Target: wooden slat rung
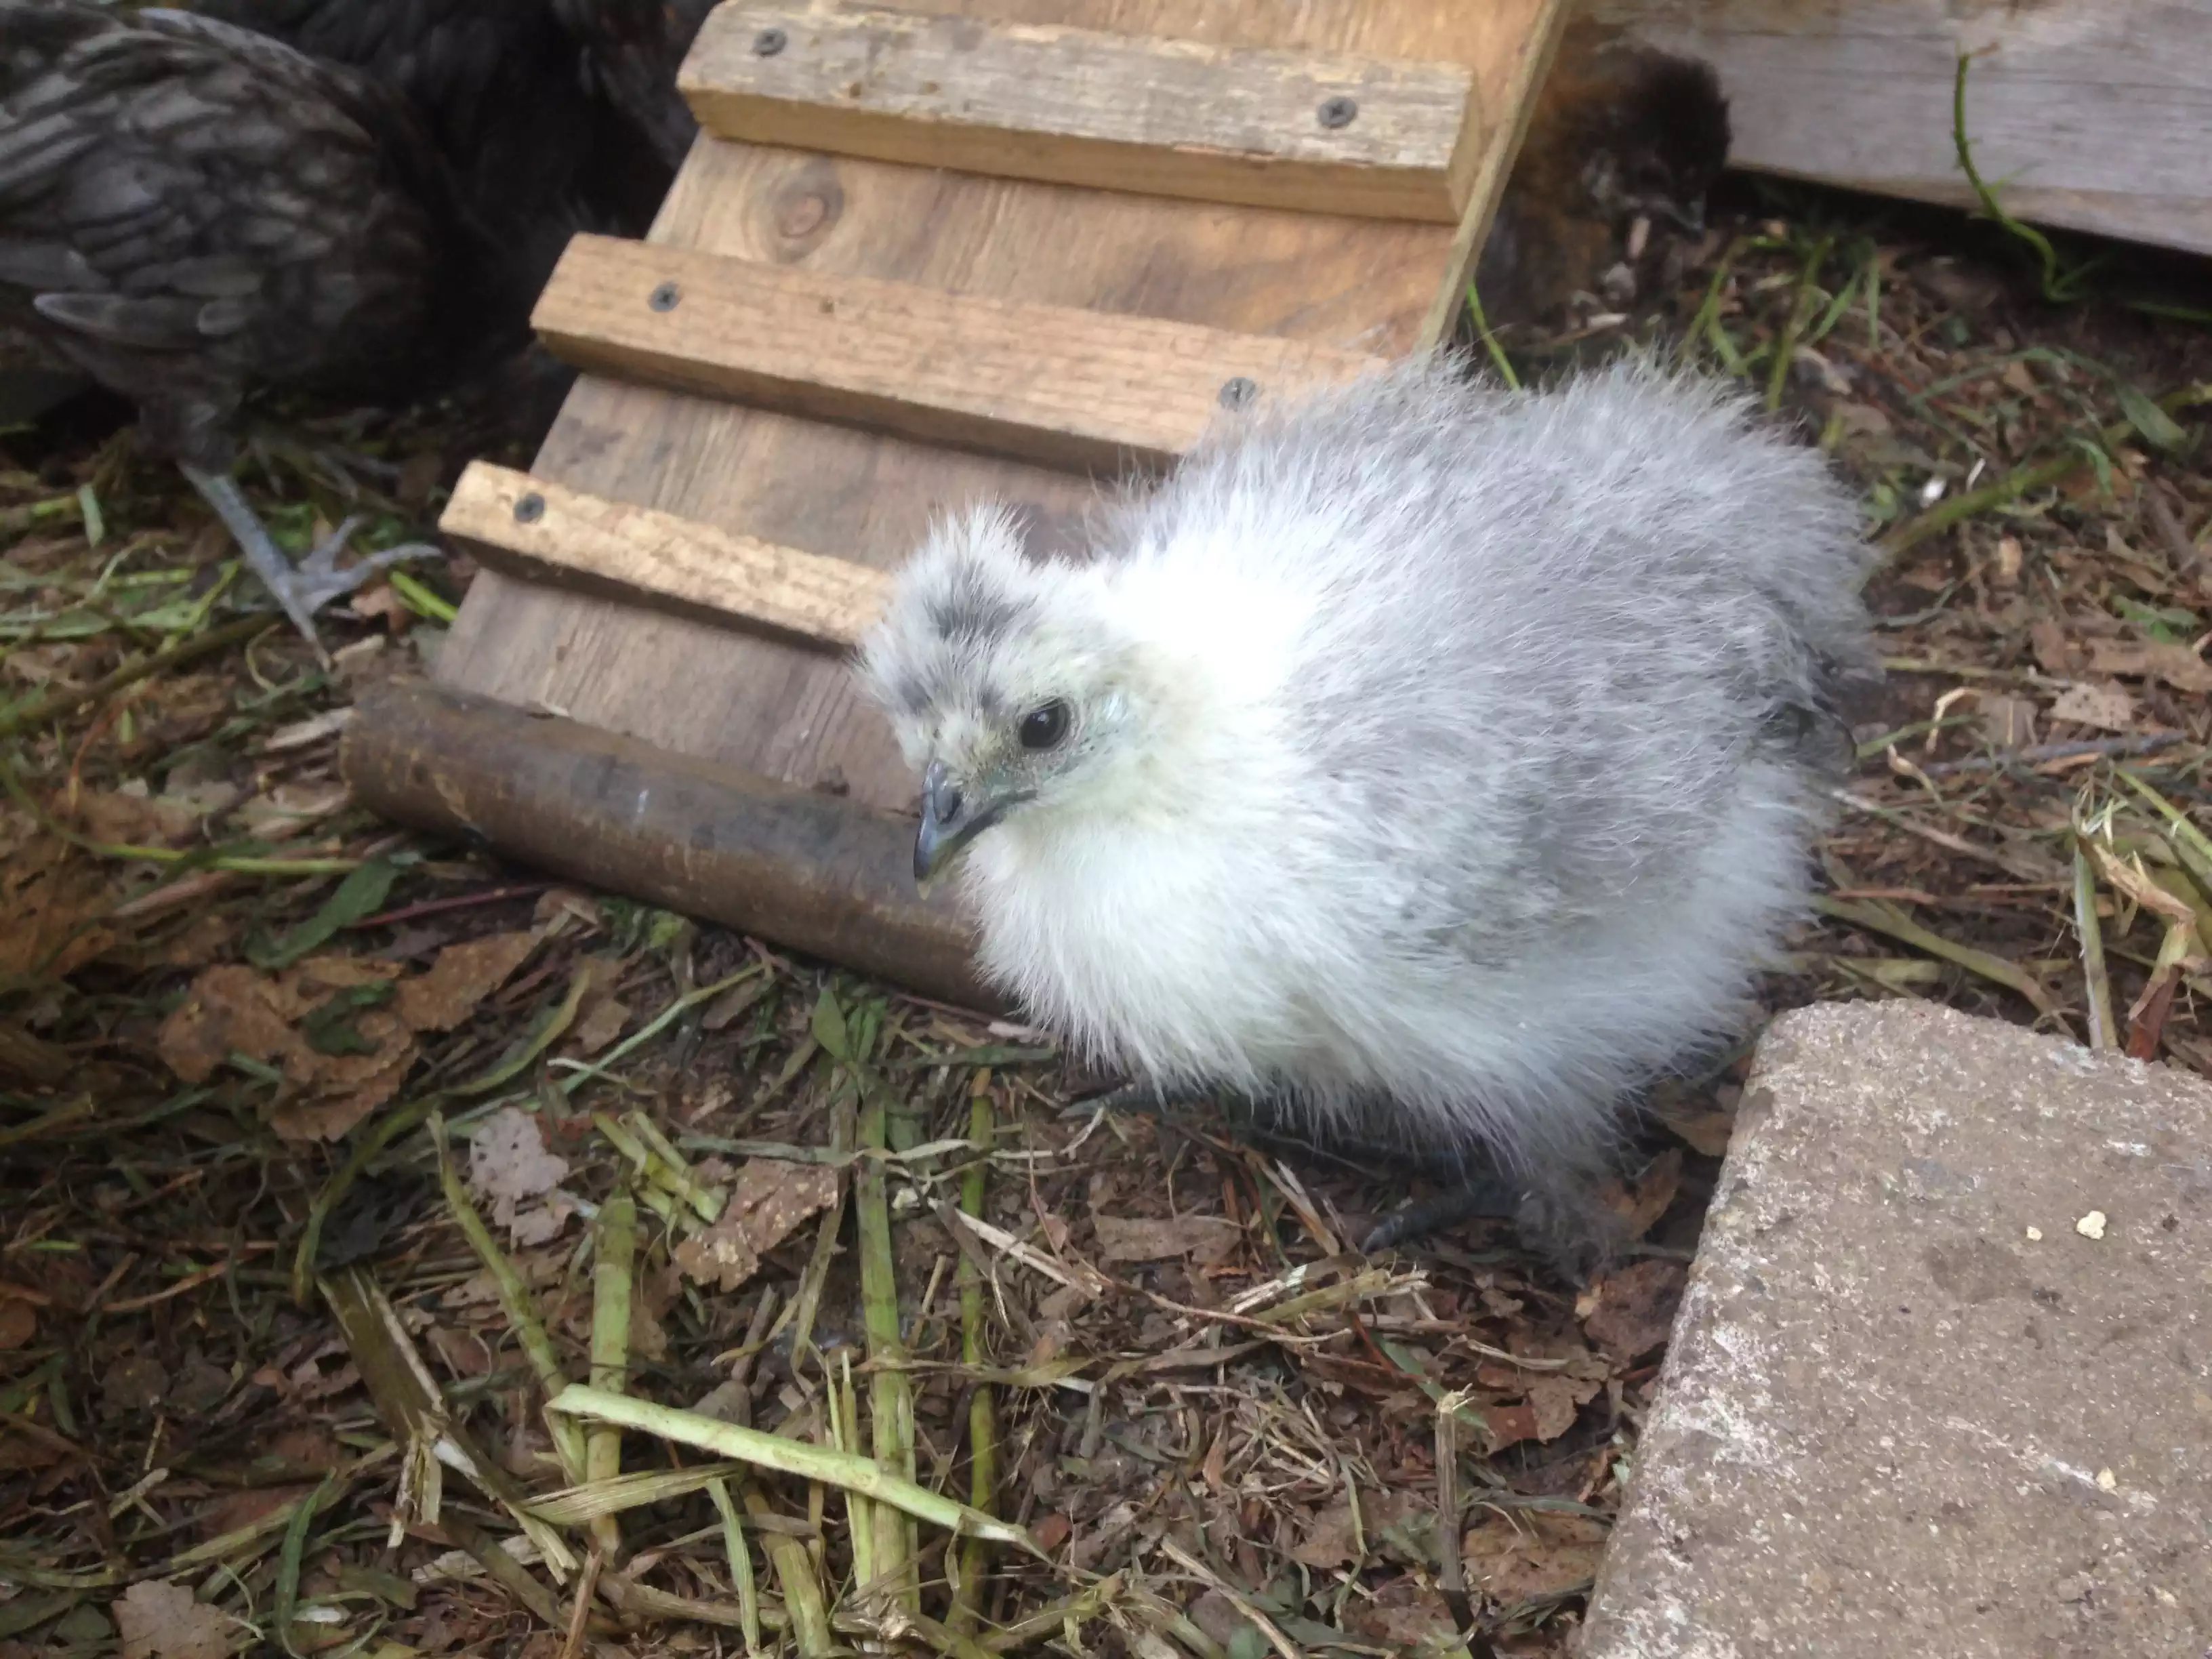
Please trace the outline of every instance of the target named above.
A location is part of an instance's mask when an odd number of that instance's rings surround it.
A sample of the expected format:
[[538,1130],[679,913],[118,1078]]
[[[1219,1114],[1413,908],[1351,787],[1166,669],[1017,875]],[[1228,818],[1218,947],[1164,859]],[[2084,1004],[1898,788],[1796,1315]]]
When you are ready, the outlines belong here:
[[579,368],[821,419],[1074,471],[1164,465],[1188,451],[1214,418],[1299,386],[1348,379],[1385,362],[1359,352],[1158,319],[946,292],[921,285],[838,276],[693,251],[582,234],[571,242],[540,300],[532,321],[550,349]]
[[708,17],[683,68],[678,85],[703,127],[723,137],[1000,176],[1320,213],[1454,222],[1462,216],[1480,162],[1484,136],[1471,70],[1461,64],[1222,46],[1071,27],[1029,25],[882,10],[814,12],[791,5],[723,4]]
[[568,584],[717,619],[756,624],[830,646],[850,647],[880,611],[890,580],[884,574],[852,562],[775,545],[679,516],[586,494],[532,475],[477,460],[466,467],[440,521],[441,532],[471,544],[487,564],[522,576]]

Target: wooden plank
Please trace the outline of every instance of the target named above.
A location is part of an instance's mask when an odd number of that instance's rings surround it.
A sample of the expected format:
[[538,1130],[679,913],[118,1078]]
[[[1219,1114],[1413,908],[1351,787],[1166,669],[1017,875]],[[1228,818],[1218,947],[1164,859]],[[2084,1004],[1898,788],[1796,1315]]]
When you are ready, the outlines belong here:
[[1271,50],[1074,27],[986,21],[883,10],[824,13],[782,5],[721,5],[707,19],[678,82],[701,125],[723,137],[1000,176],[1314,212],[1457,223],[1484,148],[1473,72],[1464,64]]
[[1362,353],[1186,324],[976,295],[587,235],[572,240],[537,306],[532,323],[550,350],[582,368],[872,429],[1073,470],[1164,465],[1187,451],[1217,417],[1304,384],[1351,377],[1384,362]]
[[[1448,329],[1488,197],[1480,191],[1459,229],[1085,191],[702,138],[679,175],[650,238],[653,244],[1040,302],[1177,320],[1389,355],[1417,348]],[[822,653],[486,572],[472,590],[436,671],[443,682],[527,706],[558,706],[582,720],[801,785],[837,781],[860,801],[890,809],[909,805],[915,784],[878,715]],[[988,493],[1023,507],[1045,547],[1063,547],[1091,489],[1079,477],[589,376],[578,386],[532,470],[611,499],[634,501],[785,545],[891,568],[917,544],[934,511]],[[1558,30],[1560,1],[1304,0],[1297,6],[1254,7],[1241,0],[1011,0],[969,9],[975,16],[1167,33],[1228,45],[1457,60],[1475,68],[1483,110],[1518,112]],[[1502,185],[1512,132],[1486,120],[1486,191]]]
[[914,822],[857,809],[848,801],[672,753],[580,723],[413,680],[391,682],[365,692],[341,745],[341,769],[351,786],[390,818],[436,833],[482,838],[525,862],[570,880],[640,896],[687,915],[745,927],[787,948],[896,977],[925,994],[986,1011],[1001,1006],[971,968],[967,930],[947,898],[919,899],[912,878]]
[[[915,9],[1293,51],[1460,61],[1474,70],[1485,152],[1466,213],[1457,227],[1279,211],[1006,179],[702,137],[678,177],[650,238],[653,244],[1032,302],[1162,319],[1389,356],[1423,347],[1447,333],[1565,10],[1562,0],[1305,0],[1271,5],[1223,0],[927,0]],[[486,569],[478,575],[435,665],[441,684],[526,708],[553,707],[605,733],[644,738],[675,771],[702,763],[742,799],[747,778],[848,793],[811,797],[865,823],[912,808],[915,783],[878,712],[859,696],[848,671],[818,648]],[[1041,550],[1072,550],[1093,486],[1066,473],[586,374],[533,465],[535,476],[787,546],[890,568],[908,554],[937,511],[988,494],[1020,507]],[[926,918],[865,963],[825,945],[823,953],[920,985],[966,943],[949,915],[933,936]],[[663,849],[641,842],[598,864],[592,878],[621,892],[661,892]],[[881,875],[848,842],[830,839],[799,872],[838,891]],[[515,830],[556,850],[570,809],[539,781]],[[486,744],[477,757],[524,783],[533,764],[517,727],[508,757]],[[735,904],[702,911],[741,927],[759,925]],[[650,767],[631,761],[636,787],[660,787]],[[367,776],[356,787],[374,805],[380,786]]]
[[442,532],[466,542],[489,567],[740,624],[766,628],[823,645],[850,647],[880,611],[890,583],[884,574],[852,562],[777,546],[672,514],[598,497],[532,475],[477,460],[465,469],[440,521]]
[[1954,155],[1953,92],[1958,53],[1972,52],[1965,124],[1977,168],[2011,214],[2031,222],[2212,254],[2212,0],[2040,0],[2034,5],[1958,5],[1952,0],[1836,0],[1812,8],[1794,0],[1597,0],[1594,14],[1654,46],[1711,62],[1731,102],[1732,162],[1747,168],[1961,208],[1976,204]]

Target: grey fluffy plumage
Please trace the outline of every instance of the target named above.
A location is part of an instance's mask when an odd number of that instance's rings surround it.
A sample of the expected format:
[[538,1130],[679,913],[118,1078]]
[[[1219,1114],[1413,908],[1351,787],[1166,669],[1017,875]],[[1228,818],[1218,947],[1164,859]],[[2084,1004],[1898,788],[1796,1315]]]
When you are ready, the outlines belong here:
[[1739,397],[1711,383],[1626,363],[1540,393],[1485,390],[1450,360],[1413,366],[1224,423],[1164,484],[1103,514],[1086,563],[1031,557],[1008,514],[988,505],[945,520],[903,571],[860,666],[926,783],[922,862],[956,856],[986,971],[1088,1056],[1178,1096],[1224,1090],[1288,1110],[1311,1127],[1426,1150],[1486,1152],[1540,1197],[1575,1189],[1605,1167],[1626,1101],[1738,1020],[1765,954],[1804,910],[1842,683],[1873,665],[1859,586],[1869,563],[1853,502],[1815,453],[1761,425]]

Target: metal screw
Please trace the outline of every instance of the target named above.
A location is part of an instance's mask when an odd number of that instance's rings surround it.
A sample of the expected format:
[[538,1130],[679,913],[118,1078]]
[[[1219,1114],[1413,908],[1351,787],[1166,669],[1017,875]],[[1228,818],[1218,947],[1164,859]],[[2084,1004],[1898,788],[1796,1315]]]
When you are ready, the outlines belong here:
[[649,306],[656,312],[667,313],[676,308],[680,300],[680,288],[673,281],[663,283],[654,289],[649,297]]
[[1316,114],[1319,123],[1323,128],[1334,130],[1348,126],[1357,117],[1358,106],[1355,100],[1348,96],[1336,95],[1324,100],[1317,107]]
[[513,516],[517,522],[524,524],[535,523],[544,516],[546,504],[542,495],[533,491],[524,495],[517,499],[513,508]]
[[1256,382],[1248,377],[1237,376],[1224,383],[1218,393],[1218,403],[1224,408],[1233,411],[1243,410],[1251,403],[1259,391]]
[[787,44],[787,34],[782,27],[772,27],[760,30],[754,38],[752,46],[756,54],[766,58],[776,56],[785,49]]

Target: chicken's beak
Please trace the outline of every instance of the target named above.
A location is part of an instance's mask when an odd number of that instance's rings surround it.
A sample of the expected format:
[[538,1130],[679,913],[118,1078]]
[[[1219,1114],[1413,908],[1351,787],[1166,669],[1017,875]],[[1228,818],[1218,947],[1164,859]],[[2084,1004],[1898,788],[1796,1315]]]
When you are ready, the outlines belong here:
[[915,847],[914,869],[918,889],[926,896],[933,879],[973,837],[998,822],[1012,801],[1010,798],[971,805],[963,788],[951,775],[941,761],[932,761],[925,771],[921,802],[921,820]]

